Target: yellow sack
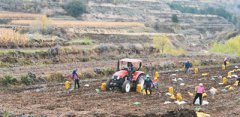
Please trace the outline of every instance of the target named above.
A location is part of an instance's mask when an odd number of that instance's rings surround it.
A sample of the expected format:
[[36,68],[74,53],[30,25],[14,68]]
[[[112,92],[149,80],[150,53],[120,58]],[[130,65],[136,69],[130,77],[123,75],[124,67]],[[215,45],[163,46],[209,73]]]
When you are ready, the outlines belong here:
[[209,74],[207,73],[202,73],[202,76],[207,76]]
[[189,92],[188,91],[188,95],[192,97],[194,96],[193,93]]
[[65,84],[65,88],[67,91],[70,87],[71,83],[68,81],[66,81]]
[[202,97],[207,97],[207,94],[205,93],[203,93]]
[[156,71],[154,77],[154,79],[158,79],[159,77],[159,72]]
[[195,75],[196,74],[199,72],[199,68],[195,68],[194,71]]
[[234,84],[234,86],[238,86],[239,82],[240,81],[236,81]]
[[170,98],[170,99],[175,100],[176,98],[173,94]]
[[136,92],[137,91],[139,93],[141,93],[142,89],[141,84],[137,84]]
[[102,91],[106,91],[107,87],[106,83],[102,83],[101,88]]
[[222,64],[222,70],[225,70],[226,69],[225,65]]
[[227,89],[232,85],[228,85],[224,87],[226,88]]
[[196,112],[197,116],[198,117],[210,117],[210,114],[208,114],[201,112]]
[[228,60],[227,62],[227,66],[230,66],[230,62]]
[[174,88],[173,87],[169,87],[169,93],[172,95],[174,95]]
[[232,73],[232,71],[229,71],[227,75],[227,77],[231,77]]
[[223,84],[225,84],[226,86],[227,82],[227,78],[225,76],[223,79]]
[[176,95],[178,101],[181,102],[182,101],[182,97],[181,93],[177,93],[177,97]]
[[229,87],[229,89],[227,90],[232,91],[235,89],[232,87],[233,86]]

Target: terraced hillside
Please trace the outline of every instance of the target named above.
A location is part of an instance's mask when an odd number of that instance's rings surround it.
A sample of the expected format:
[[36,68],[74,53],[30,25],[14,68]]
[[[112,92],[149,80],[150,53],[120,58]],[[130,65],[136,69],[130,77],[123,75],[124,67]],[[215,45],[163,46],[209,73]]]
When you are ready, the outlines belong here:
[[[84,2],[87,7],[87,12],[80,19],[84,21],[111,22],[138,22],[146,25],[137,28],[131,27],[110,27],[94,27],[94,22],[92,27],[82,27],[81,25],[73,28],[67,28],[66,30],[74,31],[74,33],[86,34],[114,34],[112,35],[119,34],[124,35],[130,33],[135,33],[134,36],[138,34],[145,33],[168,33],[168,35],[175,34],[169,37],[173,38],[172,42],[176,45],[180,46],[188,50],[192,50],[192,46],[199,49],[207,49],[212,42],[216,39],[217,35],[224,33],[223,32],[230,33],[237,29],[236,28],[235,25],[222,17],[215,15],[185,13],[175,9],[171,8],[169,4],[176,4],[189,7],[198,9],[202,9],[206,7],[211,7],[216,8],[221,7],[216,2],[184,0],[182,1],[176,0],[114,0],[114,1],[108,0],[85,0]],[[0,0],[1,2],[0,6],[3,10],[12,11],[18,11],[35,13],[46,14],[51,18],[54,19],[52,22],[58,22],[55,20],[74,20],[74,18],[68,16],[64,16],[65,12],[61,6],[69,0],[47,0],[43,2],[36,0],[33,1],[15,2]],[[177,14],[178,21],[177,23],[172,21],[172,16]],[[173,36],[176,34],[181,36],[181,43],[175,40],[180,37]],[[22,21],[12,21],[14,25]],[[23,21],[28,23],[30,21]],[[12,4],[11,6],[8,4]],[[151,36],[148,38],[152,38]]]

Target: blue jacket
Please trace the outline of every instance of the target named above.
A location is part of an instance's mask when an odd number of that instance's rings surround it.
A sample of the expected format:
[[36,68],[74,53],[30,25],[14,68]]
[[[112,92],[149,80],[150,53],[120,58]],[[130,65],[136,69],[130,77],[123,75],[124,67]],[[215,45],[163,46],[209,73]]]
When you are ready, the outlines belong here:
[[150,77],[146,77],[144,81],[144,85],[151,85],[153,83]]
[[187,69],[191,67],[191,63],[190,62],[186,62],[185,64],[185,68],[187,68]]

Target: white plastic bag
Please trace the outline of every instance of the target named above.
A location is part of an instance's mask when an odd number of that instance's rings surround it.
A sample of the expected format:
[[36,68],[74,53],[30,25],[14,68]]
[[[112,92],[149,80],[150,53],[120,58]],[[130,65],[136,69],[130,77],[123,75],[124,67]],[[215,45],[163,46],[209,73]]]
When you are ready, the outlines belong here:
[[182,78],[178,78],[179,81],[183,81],[183,79]]
[[164,94],[167,96],[171,96],[173,94],[168,93]]
[[206,100],[203,100],[202,106],[203,105],[208,105],[210,103]]
[[164,104],[171,104],[171,102],[169,101],[165,101]]
[[178,104],[179,105],[186,104],[186,102],[184,101],[175,101],[174,103]]
[[194,103],[196,105],[200,105],[200,99],[198,97]]
[[184,83],[180,83],[180,86],[184,86],[185,84]]

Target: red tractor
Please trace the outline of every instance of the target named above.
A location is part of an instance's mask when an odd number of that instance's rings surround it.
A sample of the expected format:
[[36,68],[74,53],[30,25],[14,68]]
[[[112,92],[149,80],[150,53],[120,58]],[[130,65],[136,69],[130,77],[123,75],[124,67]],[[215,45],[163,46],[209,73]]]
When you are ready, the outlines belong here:
[[115,88],[119,88],[124,92],[130,92],[131,89],[136,89],[137,85],[137,84],[141,84],[142,89],[144,84],[144,79],[145,75],[143,71],[139,71],[142,65],[142,60],[136,59],[129,59],[125,58],[127,59],[123,59],[119,61],[118,60],[117,69],[118,67],[117,72],[114,73],[112,77],[113,78],[108,79],[106,85],[107,83],[107,90],[111,90]]

